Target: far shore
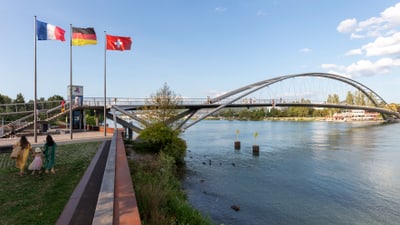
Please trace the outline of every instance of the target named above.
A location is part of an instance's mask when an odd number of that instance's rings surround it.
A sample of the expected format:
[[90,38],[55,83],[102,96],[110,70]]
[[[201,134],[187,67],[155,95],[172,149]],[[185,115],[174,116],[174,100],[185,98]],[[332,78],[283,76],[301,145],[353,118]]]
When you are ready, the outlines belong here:
[[[362,122],[363,123],[367,122],[371,123],[382,123],[387,121],[382,119],[370,120],[350,120],[352,119],[346,120],[336,120],[331,118],[321,117],[268,117],[261,120],[264,121],[297,121],[301,122],[314,121],[336,122],[354,122],[358,123]],[[235,118],[227,118],[213,117],[209,117],[204,120],[232,120],[245,121],[247,120],[242,120]],[[192,119],[197,119],[195,118],[194,118]]]

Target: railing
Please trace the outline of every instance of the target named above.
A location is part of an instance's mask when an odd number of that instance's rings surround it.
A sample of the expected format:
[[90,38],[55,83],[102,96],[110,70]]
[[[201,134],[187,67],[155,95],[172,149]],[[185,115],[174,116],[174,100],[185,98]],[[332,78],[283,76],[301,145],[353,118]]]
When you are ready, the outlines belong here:
[[[105,101],[108,108],[113,105],[124,106],[132,105],[135,106],[140,106],[148,104],[152,98],[137,98],[115,97],[107,97],[104,102],[104,97],[84,97],[82,102],[82,106],[104,106]],[[267,104],[290,103],[299,103],[303,100],[301,98],[297,99],[267,98],[243,98],[234,102],[233,104]],[[33,101],[28,103],[0,104],[0,116],[6,113],[8,114],[18,112],[33,112],[34,105]],[[38,102],[38,107],[39,113],[49,113],[53,111],[61,110],[61,101],[47,101],[43,102]],[[211,98],[181,98],[183,105],[190,105],[213,104],[210,102]],[[317,100],[306,100],[311,104],[330,104],[325,101]],[[218,104],[223,104],[232,100],[232,98],[228,98],[219,101]],[[65,109],[68,109],[69,105],[69,100],[65,100]],[[338,103],[341,104],[346,104],[344,103]]]

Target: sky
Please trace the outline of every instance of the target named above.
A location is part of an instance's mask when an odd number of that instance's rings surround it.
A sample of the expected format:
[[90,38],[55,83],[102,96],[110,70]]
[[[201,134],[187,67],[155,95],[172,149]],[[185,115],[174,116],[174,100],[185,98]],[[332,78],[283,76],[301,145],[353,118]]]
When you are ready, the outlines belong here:
[[[37,41],[37,97],[47,98],[57,94],[67,99],[67,87],[70,83],[71,67],[73,84],[84,86],[84,97],[104,97],[104,69],[106,64],[107,97],[145,98],[158,91],[165,83],[177,94],[183,97],[197,98],[212,97],[252,83],[284,75],[314,72],[327,72],[346,76],[368,86],[389,103],[400,103],[400,1],[386,0],[229,0],[117,0],[113,1],[99,0],[73,0],[65,1],[43,0],[39,1],[25,0],[0,0],[0,25],[2,29],[0,37],[0,93],[14,99],[18,93],[22,93],[26,101],[34,99],[35,82],[34,75],[34,15],[39,20],[64,28],[66,41]],[[98,45],[73,46],[70,55],[70,25],[77,27],[92,27],[96,30]],[[132,51],[104,51],[105,33],[112,35],[132,37]]]

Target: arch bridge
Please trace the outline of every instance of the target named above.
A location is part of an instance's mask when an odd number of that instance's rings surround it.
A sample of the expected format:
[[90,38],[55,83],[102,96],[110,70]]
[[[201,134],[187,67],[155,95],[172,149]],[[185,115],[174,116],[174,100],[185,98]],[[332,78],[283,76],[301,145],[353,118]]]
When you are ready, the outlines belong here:
[[[374,91],[366,86],[354,80],[338,75],[326,73],[302,73],[304,74],[285,75],[253,83],[228,92],[213,98],[182,98],[182,104],[178,106],[177,114],[166,121],[167,123],[174,124],[175,128],[184,131],[198,122],[214,114],[224,108],[257,107],[302,107],[325,108],[350,109],[356,109],[380,113],[385,120],[397,121],[400,117],[399,112],[395,111],[389,107],[388,103]],[[150,123],[144,119],[141,114],[144,109],[149,107],[149,99],[141,98],[109,98],[105,101],[104,97],[85,97],[82,105],[74,106],[72,110],[95,110],[101,113],[105,107],[107,112],[106,116],[110,119],[114,119],[122,126],[135,132],[139,132]],[[328,86],[334,81],[345,87],[339,92],[354,90],[365,98],[368,104],[349,104],[343,101],[326,101],[327,96],[309,101],[302,101],[301,99],[312,97],[329,89],[322,85],[317,87],[308,87],[304,90],[298,90],[300,86],[304,86],[310,82],[305,78],[317,79],[316,82],[319,86],[323,79],[328,81]],[[22,117],[5,125],[5,128],[17,125],[16,132],[33,125],[33,111],[24,110],[16,112],[0,113],[1,116],[20,113]],[[65,106],[66,111],[60,112],[62,106],[58,105],[48,109],[42,108],[39,113],[46,116],[39,123],[45,123],[69,114],[69,101]],[[264,94],[263,90],[272,90],[274,86],[278,86],[280,94]],[[280,87],[279,84],[284,84],[299,78],[299,83],[288,87]],[[289,89],[297,89],[292,92],[297,92],[298,96],[284,96],[284,92]],[[255,98],[255,93],[261,92],[260,97]],[[8,132],[4,132],[2,136],[7,136]],[[303,93],[309,92],[308,97]]]
[[[281,76],[247,85],[213,98],[208,98],[200,102],[196,103],[184,101],[182,105],[183,111],[174,117],[170,119],[166,122],[173,123],[181,119],[183,120],[175,127],[183,131],[200,121],[224,108],[253,107],[306,107],[325,108],[348,109],[356,109],[380,113],[384,119],[392,121],[400,118],[400,113],[391,109],[386,101],[370,88],[354,80],[338,75],[326,73],[302,73],[304,74],[287,75]],[[368,100],[369,104],[367,105],[348,104],[344,102],[336,102],[336,103],[324,101],[303,102],[296,99],[291,100],[279,98],[260,99],[254,100],[245,98],[256,92],[269,87],[280,82],[296,78],[324,78],[330,80],[334,80],[351,87],[360,93]],[[134,110],[138,110],[141,106],[113,106],[113,109],[122,113],[144,124],[147,122],[141,120],[135,115],[128,112]],[[192,118],[200,109],[209,109],[207,112],[196,118]]]

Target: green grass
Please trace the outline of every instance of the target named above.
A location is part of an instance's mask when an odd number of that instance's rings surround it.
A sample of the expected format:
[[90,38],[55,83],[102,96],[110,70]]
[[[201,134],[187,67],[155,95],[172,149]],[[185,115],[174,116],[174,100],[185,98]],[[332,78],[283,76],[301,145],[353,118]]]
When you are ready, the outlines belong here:
[[[85,143],[63,145],[59,145],[57,149],[55,166],[56,174],[39,174],[31,175],[30,171],[26,171],[27,176],[19,177],[19,171],[15,166],[15,161],[10,159],[8,154],[0,154],[0,225],[50,225],[55,224],[69,198],[82,176],[101,143],[99,142]],[[30,157],[28,164],[32,159]]]

